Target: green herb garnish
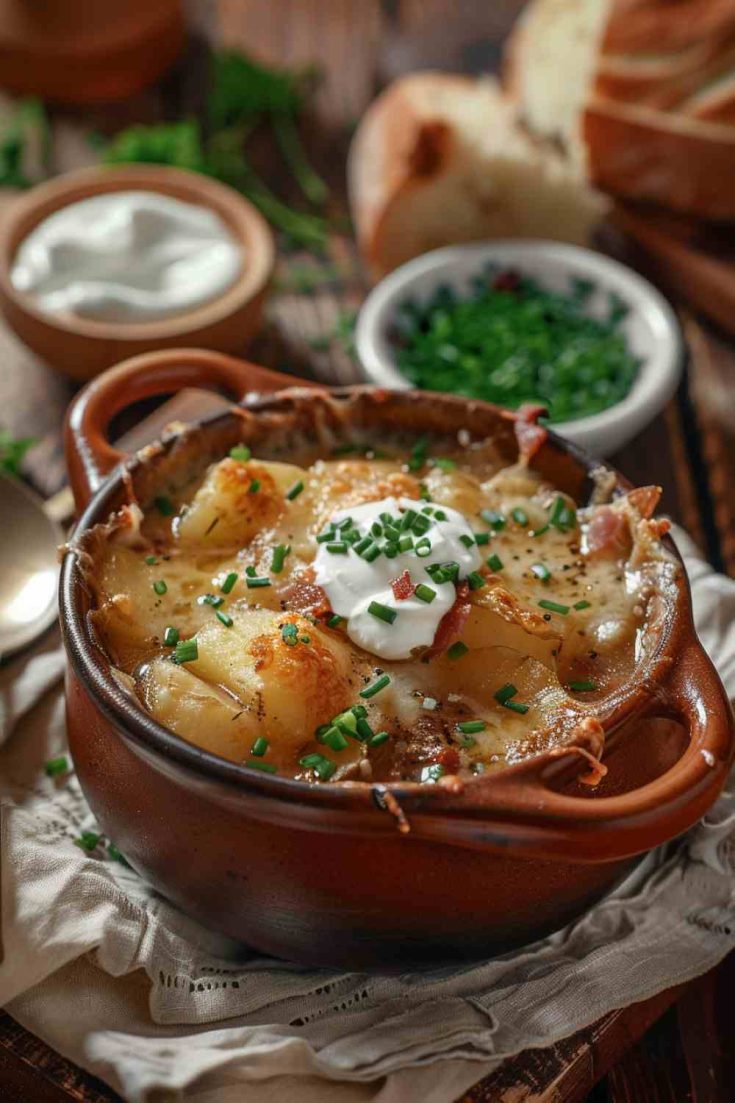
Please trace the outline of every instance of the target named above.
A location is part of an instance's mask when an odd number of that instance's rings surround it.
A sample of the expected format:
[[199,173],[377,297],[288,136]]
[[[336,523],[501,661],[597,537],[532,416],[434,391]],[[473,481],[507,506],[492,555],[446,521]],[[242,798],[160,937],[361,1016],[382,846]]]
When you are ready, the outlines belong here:
[[371,698],[389,685],[391,680],[389,676],[385,674],[379,677],[376,681],[359,692],[359,696],[365,699]]
[[266,752],[270,742],[263,736],[256,738],[251,748],[251,754],[257,757],[262,757]]
[[399,310],[395,328],[395,357],[398,368],[416,388],[480,398],[513,409],[526,402],[539,402],[548,408],[551,423],[588,416],[614,405],[628,394],[638,374],[640,362],[632,353],[620,324],[628,307],[612,297],[608,318],[592,317],[586,296],[580,296],[574,283],[568,293],[548,290],[533,278],[495,269],[478,274],[468,295],[460,295],[442,286],[424,302],[406,301]]
[[220,588],[222,593],[229,594],[232,590],[238,578],[238,572],[229,572],[222,584]]
[[570,606],[544,599],[538,602],[539,607],[554,613],[565,616],[570,612]]
[[304,484],[303,481],[299,480],[287,491],[285,496],[287,500],[293,501],[301,494],[304,488]]
[[173,658],[174,662],[178,664],[195,661],[198,659],[198,644],[195,637],[185,640],[180,640],[176,643]]
[[448,658],[451,660],[456,660],[464,656],[469,650],[468,646],[463,641],[457,641],[448,648],[446,653]]
[[242,462],[246,462],[250,460],[252,454],[250,448],[241,444],[230,449],[229,456],[233,459]]
[[157,595],[162,596],[167,593],[167,583],[163,580],[155,580],[152,585],[154,591]]
[[170,626],[165,629],[163,637],[164,646],[169,647],[175,647],[179,641],[180,637],[179,629]]
[[392,625],[398,617],[398,611],[389,607],[382,603],[375,601],[371,601],[367,608],[368,613],[386,623]]
[[51,778],[59,776],[69,771],[69,767],[68,760],[66,755],[61,755],[45,761],[44,770],[47,776]]

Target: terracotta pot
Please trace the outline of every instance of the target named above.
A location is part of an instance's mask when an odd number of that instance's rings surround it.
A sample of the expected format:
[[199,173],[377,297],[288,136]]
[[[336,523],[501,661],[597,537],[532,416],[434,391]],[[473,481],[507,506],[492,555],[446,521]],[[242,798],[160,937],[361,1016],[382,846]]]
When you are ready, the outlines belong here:
[[0,0],[0,84],[5,88],[16,93],[87,106],[92,103],[126,99],[151,83],[173,63],[184,44],[184,21],[181,0],[116,0],[110,3],[91,3],[87,0]]
[[[67,551],[62,567],[61,616],[68,655],[68,729],[77,775],[102,829],[122,849],[133,866],[165,895],[207,925],[272,954],[308,963],[393,968],[466,956],[487,956],[554,930],[576,917],[620,879],[641,854],[690,828],[718,796],[733,756],[733,722],[725,691],[694,633],[685,574],[659,592],[652,650],[635,683],[607,711],[609,775],[596,792],[579,785],[577,756],[545,754],[470,782],[461,794],[412,782],[386,786],[364,783],[314,785],[249,770],[196,748],[157,724],[111,676],[108,662],[90,634],[86,615],[90,601],[74,550]],[[105,441],[105,427],[122,405],[141,397],[190,385],[219,386],[238,398],[248,390],[246,418],[227,411],[126,462],[134,486],[145,496],[178,458],[221,456],[244,432],[256,447],[282,422],[307,428],[317,407],[371,426],[442,434],[464,427],[474,434],[492,433],[511,459],[516,448],[511,427],[495,407],[454,397],[353,388],[333,392],[331,404],[318,389],[267,394],[294,380],[212,353],[186,350],[136,358],[105,374],[80,393],[68,414],[67,447],[70,476],[80,510],[80,534],[126,499],[119,454]],[[552,436],[538,456],[539,469],[580,502],[587,499],[591,461]],[[399,831],[393,798],[398,802],[411,830]]]
[[[232,188],[195,172],[154,165],[92,167],[68,173],[35,187],[12,204],[0,222],[0,309],[17,336],[52,366],[79,380],[86,380],[124,358],[138,353],[196,343],[221,352],[242,351],[260,326],[265,301],[275,262],[274,238],[266,221],[252,204]],[[72,202],[116,191],[137,189],[165,194],[183,201],[209,207],[221,217],[243,249],[243,268],[233,285],[209,303],[172,317],[142,323],[101,321],[43,312],[35,304],[34,296],[16,290],[9,276],[19,243],[45,218]]]

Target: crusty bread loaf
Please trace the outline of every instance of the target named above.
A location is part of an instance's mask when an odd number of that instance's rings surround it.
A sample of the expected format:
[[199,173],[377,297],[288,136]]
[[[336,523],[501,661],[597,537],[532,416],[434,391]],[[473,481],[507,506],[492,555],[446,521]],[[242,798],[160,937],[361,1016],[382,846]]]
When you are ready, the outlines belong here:
[[557,150],[535,143],[517,125],[513,109],[495,82],[430,72],[414,74],[394,82],[371,104],[356,133],[349,156],[348,176],[351,205],[361,251],[373,276],[379,276],[420,253],[445,244],[499,237],[541,237],[584,243],[605,209],[603,200],[589,190]]
[[561,140],[571,159],[585,170],[592,185],[628,197],[653,200],[670,207],[710,219],[735,220],[735,0],[531,0],[511,36],[506,51],[505,81],[519,112],[534,134]]

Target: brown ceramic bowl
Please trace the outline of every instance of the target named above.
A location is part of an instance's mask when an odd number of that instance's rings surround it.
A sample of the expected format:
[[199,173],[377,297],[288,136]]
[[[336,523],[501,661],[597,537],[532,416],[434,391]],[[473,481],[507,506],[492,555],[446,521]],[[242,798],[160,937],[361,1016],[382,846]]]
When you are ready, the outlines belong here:
[[[315,785],[249,770],[194,747],[162,727],[118,684],[88,625],[89,596],[73,548],[63,558],[60,615],[68,654],[68,733],[77,775],[102,829],[122,849],[133,866],[165,895],[207,925],[274,955],[322,965],[392,968],[465,956],[487,956],[538,937],[571,921],[620,880],[641,854],[689,829],[713,803],[725,780],[733,755],[733,721],[725,691],[694,633],[686,574],[659,587],[649,631],[656,646],[605,714],[607,778],[592,793],[578,782],[578,755],[547,753],[469,782],[461,794],[413,782],[385,786],[360,782]],[[510,461],[518,454],[512,427],[496,408],[480,402],[416,392],[392,393],[373,388],[281,390],[285,378],[225,356],[183,349],[137,358],[105,374],[82,392],[70,409],[66,441],[71,481],[82,514],[77,532],[82,533],[124,502],[130,481],[145,502],[176,471],[207,463],[244,438],[257,448],[280,434],[282,441],[294,440],[320,423],[367,427],[375,440],[382,428],[445,437],[462,428],[481,438],[491,433]],[[116,411],[132,399],[202,383],[245,398],[242,406],[215,416],[125,461],[105,440],[105,428]],[[551,435],[533,464],[582,504],[590,494],[592,461]],[[396,800],[411,829],[398,831]]]
[[[273,272],[275,253],[272,231],[257,209],[237,191],[200,174],[157,165],[98,166],[66,174],[34,188],[12,204],[0,223],[0,309],[18,337],[48,363],[76,379],[86,380],[126,357],[149,351],[193,344],[223,352],[242,351],[260,325],[266,292]],[[104,193],[131,189],[152,191],[213,208],[244,247],[244,262],[241,274],[227,291],[199,308],[174,317],[143,323],[113,323],[45,313],[37,308],[32,295],[18,292],[11,283],[10,272],[18,246],[34,227],[51,214],[70,203]]]

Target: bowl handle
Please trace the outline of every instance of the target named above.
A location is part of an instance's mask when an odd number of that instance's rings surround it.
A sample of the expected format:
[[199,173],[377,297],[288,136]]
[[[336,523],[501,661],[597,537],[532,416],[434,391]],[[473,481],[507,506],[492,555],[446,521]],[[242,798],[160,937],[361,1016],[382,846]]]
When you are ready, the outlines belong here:
[[197,349],[175,349],[143,354],[126,360],[95,378],[78,393],[68,409],[64,434],[65,452],[69,479],[77,511],[82,510],[102,483],[107,474],[126,457],[108,441],[107,432],[113,417],[130,404],[144,398],[173,393],[184,387],[199,387],[222,391],[236,402],[249,392],[272,392],[291,386],[314,386],[310,381],[275,372],[248,362],[210,351]]
[[669,716],[683,722],[690,736],[686,751],[664,774],[635,790],[616,796],[581,796],[555,791],[549,783],[553,778],[546,756],[489,778],[483,810],[477,808],[472,818],[463,815],[462,798],[439,800],[442,810],[458,814],[440,820],[440,835],[452,835],[455,842],[473,847],[509,847],[520,857],[591,862],[622,860],[651,849],[687,831],[707,811],[724,785],[735,754],[735,732],[732,708],[715,668],[691,629],[691,633],[648,712],[652,716]]

